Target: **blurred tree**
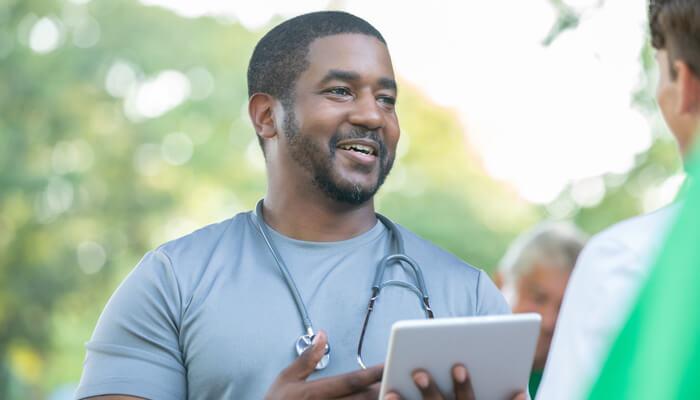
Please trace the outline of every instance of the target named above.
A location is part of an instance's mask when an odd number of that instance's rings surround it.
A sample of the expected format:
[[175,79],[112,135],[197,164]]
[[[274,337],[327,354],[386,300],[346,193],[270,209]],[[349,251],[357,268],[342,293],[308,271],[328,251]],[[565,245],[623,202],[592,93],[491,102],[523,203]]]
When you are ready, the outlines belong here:
[[570,29],[575,29],[578,25],[580,20],[580,16],[572,7],[568,5],[562,0],[550,0],[550,2],[557,12],[557,19],[546,36],[542,41],[543,45],[548,46],[563,32]]
[[[215,191],[234,186],[237,199],[256,198],[264,185],[259,174],[246,174],[244,151],[253,134],[230,124],[245,101],[244,79],[245,61],[256,36],[237,25],[222,25],[211,19],[187,21],[160,9],[143,7],[134,1],[81,4],[55,1],[11,1],[0,9],[3,42],[0,51],[0,141],[0,360],[0,398],[41,397],[41,393],[59,383],[79,378],[83,346],[107,297],[144,252],[179,229],[176,223],[168,232],[157,233],[156,227],[188,213],[186,206],[211,205],[204,215],[210,222],[223,205],[205,198]],[[190,96],[184,104],[173,104],[178,82]],[[192,201],[191,194],[202,194],[205,199]],[[178,105],[174,111],[153,114]],[[161,104],[161,109],[152,110],[154,103]]]

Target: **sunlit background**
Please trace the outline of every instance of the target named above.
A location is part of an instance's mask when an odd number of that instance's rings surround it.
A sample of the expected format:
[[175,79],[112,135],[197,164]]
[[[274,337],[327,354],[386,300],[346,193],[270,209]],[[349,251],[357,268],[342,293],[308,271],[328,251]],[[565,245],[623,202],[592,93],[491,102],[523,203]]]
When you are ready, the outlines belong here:
[[541,219],[571,219],[592,234],[622,219],[669,204],[683,181],[678,154],[654,102],[655,73],[647,36],[645,2],[589,0],[395,1],[303,1],[126,0],[118,1],[3,0],[0,4],[0,399],[69,399],[79,380],[86,342],[109,295],[145,252],[163,242],[252,207],[265,191],[264,162],[247,115],[245,69],[255,43],[274,23],[306,11],[343,8],[372,22],[387,39],[401,87],[398,106],[402,134],[396,166],[377,198],[378,210],[478,267],[492,271],[512,238]]

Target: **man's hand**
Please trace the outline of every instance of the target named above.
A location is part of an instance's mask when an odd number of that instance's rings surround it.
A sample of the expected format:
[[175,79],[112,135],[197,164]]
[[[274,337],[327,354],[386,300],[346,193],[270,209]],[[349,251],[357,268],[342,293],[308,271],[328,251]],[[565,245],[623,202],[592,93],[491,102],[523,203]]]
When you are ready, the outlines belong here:
[[378,399],[379,383],[382,377],[383,365],[374,366],[367,369],[336,376],[324,378],[307,382],[306,380],[314,370],[316,365],[322,358],[327,341],[326,333],[320,330],[315,337],[311,346],[302,353],[299,357],[280,373],[266,394],[265,400],[300,399],[327,399],[331,398],[352,399]]
[[[467,368],[461,364],[453,365],[452,371],[453,387],[456,400],[476,400]],[[424,400],[443,400],[445,398],[429,374],[423,370],[417,370],[413,372],[413,380],[422,395]],[[403,398],[395,392],[388,392],[384,400],[400,400]],[[518,392],[513,395],[510,400],[527,400],[527,395],[523,392]]]

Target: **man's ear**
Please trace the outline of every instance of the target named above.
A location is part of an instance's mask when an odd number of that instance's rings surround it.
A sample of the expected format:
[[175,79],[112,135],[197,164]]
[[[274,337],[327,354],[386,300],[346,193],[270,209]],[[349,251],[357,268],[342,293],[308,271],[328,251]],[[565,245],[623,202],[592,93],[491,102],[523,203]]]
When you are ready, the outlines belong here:
[[678,85],[680,97],[679,108],[678,112],[682,114],[689,113],[698,113],[700,110],[700,77],[696,76],[685,61],[681,60],[678,60],[673,64],[677,74]]
[[257,135],[265,139],[273,138],[277,133],[277,124],[275,119],[274,108],[277,101],[273,96],[263,93],[255,93],[249,100],[249,105],[248,109],[250,118],[252,122]]

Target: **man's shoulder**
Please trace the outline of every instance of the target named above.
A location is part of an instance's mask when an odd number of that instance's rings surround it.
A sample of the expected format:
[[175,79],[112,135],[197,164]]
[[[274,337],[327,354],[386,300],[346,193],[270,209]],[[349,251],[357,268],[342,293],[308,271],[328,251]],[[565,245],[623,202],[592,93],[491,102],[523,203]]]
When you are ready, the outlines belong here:
[[247,228],[250,211],[246,212],[242,212],[229,219],[207,225],[196,230],[188,234],[164,243],[157,248],[157,251],[163,252],[169,255],[180,254],[184,252],[210,250],[218,245],[224,237],[230,234],[240,234]]
[[467,293],[473,301],[474,308],[463,315],[511,314],[511,310],[500,292],[484,271],[467,263],[450,252],[419,236],[404,227],[397,224],[405,242],[406,253],[413,258],[421,265],[426,281],[439,282],[435,287],[440,288],[444,294],[452,291],[447,288],[454,284],[460,287],[463,293]]
[[656,254],[663,244],[665,235],[677,211],[677,205],[672,205],[650,213],[642,215],[622,221],[595,235],[591,238],[581,253],[569,283],[567,291],[571,293],[576,292],[581,288],[585,288],[582,293],[590,290],[594,287],[607,287],[617,282],[621,285],[636,285],[644,280]]
[[407,254],[419,261],[424,260],[436,269],[440,271],[449,272],[458,271],[472,275],[478,276],[482,270],[469,264],[453,254],[449,251],[419,236],[400,224],[396,224],[404,239]]
[[616,246],[637,253],[640,257],[645,258],[656,249],[660,246],[669,226],[677,212],[678,208],[678,204],[673,204],[653,212],[628,219],[620,222],[593,236],[590,241],[588,247],[598,246],[606,244]]
[[233,217],[223,221],[207,225],[179,238],[166,242],[147,254],[134,271],[141,270],[141,273],[152,274],[161,277],[165,274],[170,274],[178,282],[179,288],[185,297],[190,296],[200,282],[209,282],[207,276],[214,277],[219,270],[226,267],[235,254],[240,248],[240,244],[246,242],[245,237],[250,234],[249,212],[242,212]]

